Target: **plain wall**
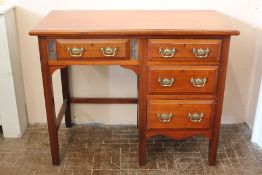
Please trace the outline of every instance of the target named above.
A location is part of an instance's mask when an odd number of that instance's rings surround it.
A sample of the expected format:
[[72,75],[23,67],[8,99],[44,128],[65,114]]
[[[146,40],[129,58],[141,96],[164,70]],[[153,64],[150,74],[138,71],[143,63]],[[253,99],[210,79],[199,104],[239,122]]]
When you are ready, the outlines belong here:
[[[262,58],[258,48],[259,39],[261,32],[261,25],[256,25],[261,17],[261,1],[257,0],[222,0],[218,1],[202,0],[166,0],[162,1],[150,0],[98,0],[94,1],[90,0],[76,0],[72,1],[60,0],[20,0],[16,10],[23,74],[25,85],[25,90],[29,123],[41,123],[46,122],[46,118],[40,65],[37,38],[28,35],[28,33],[49,11],[61,9],[104,10],[108,9],[121,10],[139,9],[144,10],[149,9],[172,10],[181,9],[185,10],[198,9],[216,10],[227,15],[229,20],[237,26],[241,33],[241,36],[232,37],[229,61],[224,105],[222,119],[222,123],[240,123],[246,121],[252,127],[254,114],[249,115],[256,110],[250,104],[256,104],[259,84],[254,77],[258,66],[256,63],[258,58]],[[111,97],[137,97],[136,78],[135,74],[128,70],[115,66],[110,67],[96,66],[76,66],[71,68],[71,92],[72,96]],[[85,123],[89,122],[93,123],[116,124],[136,124],[136,105],[73,105],[73,116],[76,123]],[[54,76],[54,83],[55,95],[58,109],[61,103],[61,85],[58,70]],[[203,22],[206,19],[195,19]],[[257,87],[257,92],[253,90]]]
[[[255,26],[255,33],[251,34],[256,36],[254,41],[255,42],[255,51],[253,57],[254,59],[252,67],[250,87],[249,91],[247,104],[248,104],[245,117],[244,120],[248,123],[251,128],[253,128],[254,122],[254,118],[260,118],[255,121],[259,123],[255,124],[258,126],[259,124],[260,128],[258,133],[262,132],[261,123],[262,119],[261,121],[262,116],[260,116],[258,112],[256,115],[256,111],[261,111],[262,109],[262,103],[258,103],[258,100],[259,94],[262,94],[262,90],[261,92],[262,87],[259,87],[262,85],[261,80],[262,82],[262,19],[261,21],[262,13],[262,1],[257,0],[257,4],[254,11],[254,19],[256,19]],[[262,144],[261,141],[260,144]],[[260,135],[261,138],[261,134]]]

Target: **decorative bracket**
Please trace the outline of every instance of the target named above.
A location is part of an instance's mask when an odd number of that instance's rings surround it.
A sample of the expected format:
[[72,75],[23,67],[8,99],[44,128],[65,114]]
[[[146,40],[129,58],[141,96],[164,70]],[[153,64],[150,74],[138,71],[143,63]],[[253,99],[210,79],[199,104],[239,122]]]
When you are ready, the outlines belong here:
[[49,69],[51,76],[56,70],[61,69],[68,67],[64,65],[62,66],[49,66]]
[[139,75],[139,70],[137,65],[120,65],[121,67],[132,70],[135,74]]

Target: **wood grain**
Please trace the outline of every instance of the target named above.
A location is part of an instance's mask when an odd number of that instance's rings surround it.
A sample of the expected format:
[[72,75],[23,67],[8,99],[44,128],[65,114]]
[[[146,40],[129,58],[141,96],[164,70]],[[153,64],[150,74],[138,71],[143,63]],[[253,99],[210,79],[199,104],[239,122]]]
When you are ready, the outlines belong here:
[[59,112],[57,116],[56,121],[57,128],[59,128],[62,120],[64,116],[67,109],[67,106],[68,100],[64,100]]
[[52,79],[52,74],[49,68],[48,63],[48,61],[47,40],[44,38],[40,37],[38,38],[39,42],[39,49],[40,53],[41,69],[42,73],[43,85],[45,101],[46,112],[47,118],[49,135],[51,151],[52,161],[53,165],[59,165],[60,163],[59,151],[58,132],[58,128],[56,122],[56,116],[54,100],[53,86]]
[[[220,57],[221,44],[221,40],[209,39],[157,39],[150,39],[149,42],[149,60],[155,61],[159,60],[160,61],[164,61],[168,62],[175,61],[185,62],[189,61],[202,62],[206,62],[219,61]],[[196,49],[202,48],[203,49],[207,49],[207,47],[210,51],[207,57],[205,58],[197,58],[192,51],[194,47]],[[176,49],[176,52],[172,58],[165,58],[160,54],[159,49],[161,48]]]
[[65,34],[77,36],[90,35],[168,35],[238,35],[239,31],[236,30],[233,25],[226,20],[226,16],[216,11],[182,11],[144,11],[140,10],[128,11],[123,11],[51,11],[30,33],[30,35],[53,36],[61,36]]
[[227,66],[228,62],[228,58],[230,42],[230,37],[225,37],[223,40],[221,55],[221,61],[220,63],[221,65],[219,69],[219,75],[217,89],[216,95],[217,93],[216,101],[217,103],[214,114],[214,119],[212,129],[212,139],[210,139],[209,144],[209,157],[208,161],[210,166],[215,166],[216,164],[217,148],[218,146],[219,134],[221,119],[223,103],[225,86],[226,78]]
[[[214,105],[214,100],[160,100],[152,100],[148,101],[148,109],[147,107],[148,112],[147,117],[148,117],[147,122],[147,129],[158,129],[162,128],[167,129],[194,129],[199,128],[206,129],[210,128],[211,124]],[[188,115],[190,113],[201,113],[205,114],[201,122],[194,123],[189,120]],[[166,123],[162,123],[157,117],[157,113],[164,114],[170,114],[174,115],[170,122]]]
[[82,98],[78,97],[71,97],[71,103],[79,103],[100,104],[137,104],[138,101],[137,98],[86,98],[80,97]]
[[72,65],[123,65],[138,66],[139,64],[138,60],[92,60],[92,61],[84,59],[84,60],[79,61],[77,60],[49,60],[48,63],[51,66],[55,66]]
[[[129,59],[130,57],[130,44],[129,40],[125,39],[57,39],[56,42],[58,59],[69,59],[77,61],[80,61],[84,59],[89,60],[97,60],[102,59],[106,60],[123,59]],[[68,51],[68,47],[71,48],[82,48],[84,49],[83,54],[81,57],[72,57]],[[113,48],[117,48],[115,56],[109,57],[105,57],[101,51],[101,48],[106,48],[108,47]]]
[[150,138],[157,135],[162,135],[166,137],[178,140],[180,140],[194,136],[201,136],[205,137],[209,139],[212,137],[212,133],[210,129],[186,129],[182,130],[166,129],[151,129],[146,132],[146,138]]
[[217,98],[215,94],[195,94],[185,93],[177,94],[163,93],[161,94],[157,93],[153,93],[147,96],[148,100],[160,100],[158,99],[165,100],[171,100],[175,99],[180,100],[204,100],[208,99],[208,100]]
[[138,71],[139,69],[138,84],[138,120],[139,140],[139,165],[145,165],[146,157],[146,136],[147,106],[147,88],[148,84],[146,83],[147,81],[147,52],[147,45],[148,47],[146,38],[139,41],[139,66]]
[[[218,67],[216,66],[167,66],[161,65],[163,66],[151,66],[150,65],[148,74],[149,74],[148,82],[149,86],[149,93],[153,92],[158,92],[181,93],[214,93],[216,89],[218,71]],[[191,77],[196,78],[206,78],[207,80],[206,85],[203,87],[194,87],[191,82]],[[174,79],[174,83],[169,87],[165,87],[161,86],[159,82],[159,78],[164,79],[162,78]]]
[[67,106],[65,112],[65,121],[66,127],[70,127],[72,126],[71,113],[71,109],[70,92],[69,77],[68,73],[69,75],[68,67],[64,68],[62,68],[61,71],[61,79],[62,91],[63,99],[67,101]]
[[[59,165],[58,128],[56,124],[54,98],[52,84],[52,73],[58,69],[62,69],[61,73],[63,94],[63,99],[69,99],[64,103],[61,113],[66,113],[66,125],[71,127],[70,103],[138,103],[139,160],[139,165],[144,165],[146,161],[146,147],[147,139],[156,135],[162,135],[176,139],[182,139],[197,135],[204,136],[210,140],[209,149],[209,165],[215,165],[217,150],[222,109],[230,39],[230,35],[238,35],[239,31],[232,26],[224,15],[214,11],[53,11],[48,15],[31,31],[29,35],[38,35],[43,82],[47,117],[53,165]],[[138,98],[76,98],[70,97],[69,88],[68,71],[67,67],[72,65],[119,65],[135,72],[138,76]],[[97,49],[111,44],[115,44],[124,50],[119,60],[109,59],[103,59]],[[90,51],[90,47],[95,45],[95,53],[80,59],[71,59],[65,51],[69,45],[73,47],[79,47],[83,45]],[[58,40],[58,60],[52,60],[48,58],[47,40]],[[159,54],[159,48],[177,47],[177,53],[174,59],[164,60]],[[177,115],[169,124],[161,124],[156,118],[156,112],[171,112]],[[196,59],[191,50],[195,48],[210,48],[210,53],[206,59]],[[187,119],[188,112],[204,112],[203,122],[193,123]],[[138,40],[138,47],[134,50],[139,54],[135,59],[129,59],[130,51],[129,41],[133,39]],[[175,78],[174,86],[169,87],[163,87],[159,85],[158,78]],[[207,84],[203,87],[193,87],[191,77],[198,78],[207,78]]]

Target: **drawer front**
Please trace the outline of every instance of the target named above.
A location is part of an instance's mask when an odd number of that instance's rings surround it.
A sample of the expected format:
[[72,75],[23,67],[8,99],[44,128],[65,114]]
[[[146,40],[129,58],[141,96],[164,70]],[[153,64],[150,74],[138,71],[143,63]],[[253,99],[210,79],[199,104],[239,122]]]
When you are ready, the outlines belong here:
[[149,42],[149,60],[154,61],[183,61],[187,62],[188,61],[196,62],[211,61],[209,62],[215,61],[219,61],[220,57],[221,45],[221,40],[211,39],[150,39]]
[[129,59],[130,55],[130,41],[126,39],[57,39],[56,41],[56,45],[57,55],[58,59],[72,59],[76,60],[87,59],[96,59],[94,60],[101,59]]
[[168,92],[169,93],[215,93],[217,81],[218,66],[151,66],[148,73],[149,75],[149,93],[157,92],[162,93]]
[[212,115],[213,117],[214,101],[212,100],[152,100],[148,102],[147,125],[147,129],[159,129],[163,128],[168,129],[192,129],[199,128],[206,129],[211,127]]

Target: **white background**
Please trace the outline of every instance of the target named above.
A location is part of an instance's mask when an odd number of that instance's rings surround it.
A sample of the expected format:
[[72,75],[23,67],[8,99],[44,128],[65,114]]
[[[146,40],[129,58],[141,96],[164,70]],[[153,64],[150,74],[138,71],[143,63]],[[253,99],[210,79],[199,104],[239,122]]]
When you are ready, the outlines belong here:
[[[29,36],[28,33],[50,10],[65,9],[67,10],[72,9],[96,10],[117,9],[122,10],[129,9],[153,9],[172,10],[181,9],[185,10],[198,9],[216,10],[227,15],[229,20],[237,26],[241,33],[241,36],[232,37],[226,89],[222,121],[224,123],[236,123],[247,122],[252,128],[254,118],[260,81],[262,73],[262,30],[262,0],[256,0],[176,0],[76,0],[72,1],[68,0],[13,0],[9,2],[14,2],[18,4],[16,12],[22,63],[23,75],[25,83],[25,90],[27,105],[29,123],[41,123],[46,122],[46,118],[41,75],[38,49],[36,37]],[[106,97],[111,96],[132,97],[136,97],[136,76],[130,71],[117,67],[84,67],[72,67],[72,92],[73,96],[91,96]],[[115,124],[136,124],[136,105],[73,105],[73,115],[77,123],[85,123],[90,122],[94,123]],[[61,105],[61,98],[59,73],[55,72],[54,82],[56,97],[56,101]],[[201,21],[205,19],[195,19]]]

